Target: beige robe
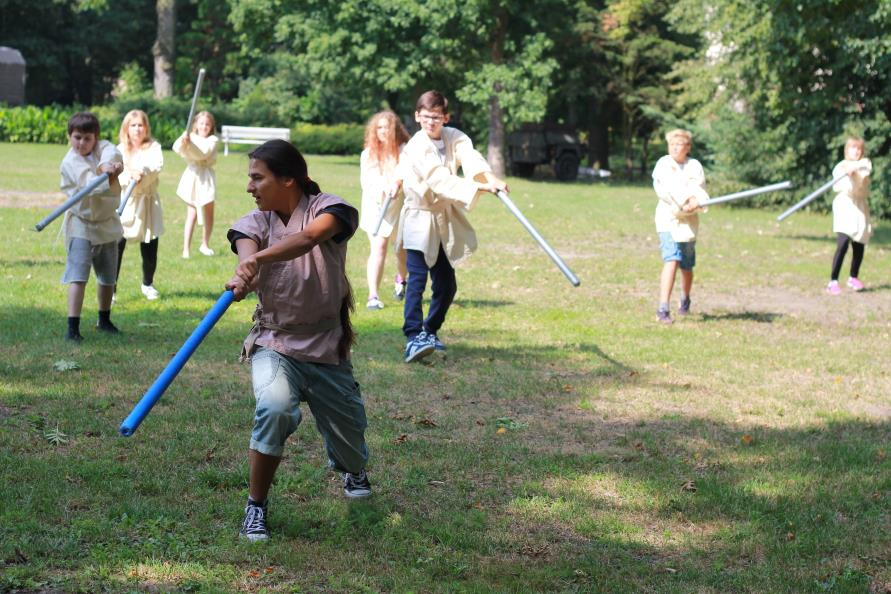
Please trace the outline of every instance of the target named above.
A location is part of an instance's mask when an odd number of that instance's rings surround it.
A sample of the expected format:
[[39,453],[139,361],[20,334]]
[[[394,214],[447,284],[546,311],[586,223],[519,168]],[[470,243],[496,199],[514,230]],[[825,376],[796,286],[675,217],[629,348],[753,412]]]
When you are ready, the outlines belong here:
[[213,168],[217,158],[217,145],[219,140],[214,134],[206,138],[192,132],[190,136],[190,142],[184,149],[182,139],[178,138],[173,145],[172,150],[184,158],[188,166],[181,176],[176,192],[177,196],[188,204],[199,209],[215,200],[215,173]]
[[129,199],[121,215],[125,239],[147,243],[164,233],[163,216],[158,189],[160,172],[163,165],[163,157],[161,145],[153,139],[148,146],[144,146],[138,153],[127,156],[123,144],[118,144],[118,149],[124,156],[124,171],[119,178],[122,188],[126,188],[134,172],[141,172],[142,176]]
[[[371,161],[367,148],[361,152],[360,163],[360,183],[362,192],[359,227],[370,235],[374,234],[377,223],[380,218],[380,211],[385,201],[385,193],[398,178],[398,171],[395,167],[388,171],[382,168],[379,163]],[[397,224],[404,200],[404,192],[400,189],[396,196],[392,199],[378,233],[379,237],[389,237]],[[400,149],[402,151],[404,144]]]
[[832,203],[833,213],[833,232],[846,234],[856,242],[864,244],[868,243],[873,231],[870,218],[870,211],[868,203],[870,176],[872,169],[871,161],[864,158],[857,162],[844,160],[837,164],[832,173],[834,179],[846,173],[848,166],[856,165],[858,170],[853,176],[847,176],[834,184],[833,189],[837,194]]
[[[120,240],[122,233],[122,227],[116,211],[119,205],[120,195],[106,180],[66,212],[63,228],[67,239],[76,238],[83,238],[96,245]],[[113,144],[105,140],[99,140],[93,152],[84,158],[73,149],[69,149],[60,166],[61,179],[60,184],[61,189],[69,198],[95,178],[99,173],[98,169],[101,164],[122,163],[122,156]]]
[[[245,341],[242,356],[249,357],[255,345],[265,347],[298,360],[336,365],[340,361],[337,346],[343,334],[340,318],[341,305],[349,290],[349,285],[345,272],[347,241],[336,242],[330,239],[314,247],[310,252],[292,260],[263,265],[259,271],[257,292],[259,304],[255,313],[255,324]],[[324,193],[302,198],[286,226],[275,212],[254,210],[233,224],[232,229],[249,237],[262,249],[277,244],[287,236],[301,231],[318,216],[323,209],[334,204],[348,204],[339,197]],[[355,229],[349,229],[350,236]]]
[[[400,217],[395,248],[423,251],[428,268],[434,266],[441,245],[453,267],[476,250],[477,244],[475,233],[465,215],[476,203],[480,195],[475,181],[485,182],[484,172],[491,172],[489,165],[479,152],[474,149],[471,139],[456,128],[443,127],[442,134],[446,152],[444,164],[436,146],[423,130],[416,133],[406,145],[402,153],[399,167],[403,183],[405,201]],[[463,170],[464,178],[457,175],[459,168]]]
[[695,240],[699,225],[698,212],[706,212],[705,207],[690,213],[683,211],[682,207],[687,198],[693,195],[700,203],[710,197],[704,189],[705,183],[704,170],[696,159],[688,158],[684,164],[679,164],[668,154],[659,159],[652,174],[654,189],[659,199],[655,214],[656,232],[670,232],[675,242],[689,242]]

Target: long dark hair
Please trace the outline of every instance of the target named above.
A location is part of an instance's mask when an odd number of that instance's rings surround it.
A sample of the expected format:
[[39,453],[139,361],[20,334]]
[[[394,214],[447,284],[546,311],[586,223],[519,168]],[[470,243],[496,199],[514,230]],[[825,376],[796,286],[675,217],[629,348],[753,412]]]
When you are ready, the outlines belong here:
[[[316,182],[309,178],[306,160],[300,152],[294,145],[287,141],[277,139],[268,141],[249,153],[249,158],[263,161],[271,172],[278,177],[287,177],[296,179],[303,193],[308,196],[321,193],[321,189]],[[338,354],[341,359],[348,359],[351,348],[357,339],[352,325],[350,315],[355,309],[355,305],[352,289],[348,279],[345,275],[347,292],[342,301],[339,313],[342,331],[342,335],[337,346]]]
[[308,167],[305,159],[298,149],[288,141],[276,139],[264,143],[249,153],[249,158],[263,161],[271,172],[278,177],[287,177],[295,179],[303,192],[306,196],[320,194],[321,190],[317,183],[310,179],[308,175]]

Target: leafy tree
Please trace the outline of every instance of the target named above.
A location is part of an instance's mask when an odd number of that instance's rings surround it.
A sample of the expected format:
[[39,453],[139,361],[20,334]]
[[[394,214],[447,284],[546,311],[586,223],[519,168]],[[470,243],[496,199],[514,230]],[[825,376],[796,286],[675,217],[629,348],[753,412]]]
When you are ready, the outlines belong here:
[[[812,0],[806,3],[728,0],[680,0],[671,19],[682,29],[702,32],[709,50],[677,69],[682,79],[680,105],[702,123],[703,133],[715,155],[715,168],[727,184],[738,187],[789,178],[808,188],[828,179],[833,164],[841,157],[841,147],[848,132],[864,134],[876,167],[870,203],[874,213],[888,215],[891,211],[883,199],[889,188],[888,164],[891,147],[891,60],[888,33],[891,28],[891,4],[886,0]],[[792,201],[796,196],[787,194],[781,197]],[[764,200],[776,200],[778,196],[767,196]]]
[[142,0],[115,0],[113,4],[107,0],[83,0],[72,2],[60,2],[56,0],[0,0],[0,43],[21,50],[27,62],[26,99],[28,103],[42,105],[53,103],[71,104],[75,103],[90,104],[107,99],[118,74],[126,63],[136,60],[145,68],[150,62],[150,49],[154,31],[146,31],[145,22],[153,23],[153,7]]

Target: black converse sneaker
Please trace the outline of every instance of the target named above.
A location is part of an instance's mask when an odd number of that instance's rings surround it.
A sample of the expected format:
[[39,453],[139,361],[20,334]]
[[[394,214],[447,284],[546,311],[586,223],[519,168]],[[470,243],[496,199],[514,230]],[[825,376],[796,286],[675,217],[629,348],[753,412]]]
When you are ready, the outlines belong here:
[[267,504],[257,505],[249,501],[245,509],[245,515],[240,533],[240,536],[247,539],[252,542],[263,541],[268,539],[267,518]]
[[363,498],[371,495],[371,486],[365,470],[362,470],[358,473],[342,473],[344,488],[344,494],[350,498]]

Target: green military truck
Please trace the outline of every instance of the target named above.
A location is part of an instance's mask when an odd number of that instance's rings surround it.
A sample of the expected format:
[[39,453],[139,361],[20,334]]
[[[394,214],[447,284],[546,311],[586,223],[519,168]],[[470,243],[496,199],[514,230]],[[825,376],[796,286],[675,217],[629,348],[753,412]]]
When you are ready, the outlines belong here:
[[556,178],[562,181],[569,181],[577,178],[584,147],[574,130],[565,127],[543,124],[525,124],[518,130],[508,134],[508,151],[512,174],[521,177],[531,177],[537,165],[543,164],[552,166]]

